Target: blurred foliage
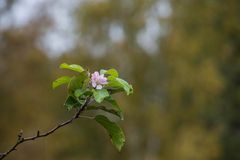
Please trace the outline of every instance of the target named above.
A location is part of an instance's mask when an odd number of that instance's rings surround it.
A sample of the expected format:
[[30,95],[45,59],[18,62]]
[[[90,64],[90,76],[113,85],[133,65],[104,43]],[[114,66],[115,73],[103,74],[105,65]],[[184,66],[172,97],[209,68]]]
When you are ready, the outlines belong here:
[[[82,159],[86,160],[101,159],[162,160],[210,160],[214,159],[229,160],[240,160],[239,150],[240,146],[240,53],[240,1],[236,0],[171,0],[172,13],[170,17],[159,18],[159,23],[167,29],[166,33],[158,42],[160,47],[155,54],[149,54],[138,45],[136,38],[140,30],[144,28],[148,18],[145,14],[159,1],[155,0],[135,0],[131,1],[125,0],[118,1],[114,0],[107,1],[92,1],[81,4],[75,13],[78,26],[77,34],[82,40],[74,50],[54,59],[50,58],[36,45],[36,41],[45,25],[40,25],[42,20],[37,19],[23,28],[10,28],[4,31],[0,31],[0,73],[1,77],[0,90],[0,102],[1,106],[0,119],[0,151],[4,151],[14,142],[19,129],[23,129],[26,135],[32,135],[38,129],[48,129],[60,121],[69,117],[73,112],[66,113],[62,105],[65,96],[64,89],[60,89],[61,93],[55,95],[51,89],[51,81],[63,73],[58,71],[57,66],[62,62],[82,64],[92,71],[98,68],[117,68],[122,76],[134,85],[135,94],[127,98],[120,96],[116,97],[125,112],[125,121],[121,124],[126,132],[126,145],[120,154],[111,146],[103,130],[94,123],[84,120],[79,121],[68,127],[59,131],[53,136],[23,146],[8,158],[21,160],[26,159],[56,159],[60,160]],[[122,26],[126,37],[120,42],[113,42],[108,35],[109,28],[113,23]],[[103,47],[105,55],[98,56],[90,52],[98,46]]]

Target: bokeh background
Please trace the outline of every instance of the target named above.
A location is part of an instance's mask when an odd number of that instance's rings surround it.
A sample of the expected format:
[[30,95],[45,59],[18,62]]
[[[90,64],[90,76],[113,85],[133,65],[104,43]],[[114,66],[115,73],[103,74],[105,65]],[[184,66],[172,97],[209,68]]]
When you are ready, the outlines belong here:
[[120,95],[117,99],[125,112],[125,120],[119,124],[124,128],[127,140],[121,154],[113,147],[105,131],[96,122],[82,119],[46,138],[23,145],[6,159],[13,160],[74,160],[78,159],[89,160],[180,160],[240,160],[240,154],[240,0],[67,0],[0,0],[0,151],[6,151],[16,140],[16,136],[22,128],[25,136],[35,134],[38,129],[44,132],[59,122],[68,119],[73,113],[67,112],[63,105],[66,95],[65,87],[53,91],[50,83],[60,75],[70,73],[58,70],[58,65],[63,62],[80,64],[92,71],[102,68],[115,68],[120,71],[121,77],[132,83],[135,90],[133,95],[128,97]]

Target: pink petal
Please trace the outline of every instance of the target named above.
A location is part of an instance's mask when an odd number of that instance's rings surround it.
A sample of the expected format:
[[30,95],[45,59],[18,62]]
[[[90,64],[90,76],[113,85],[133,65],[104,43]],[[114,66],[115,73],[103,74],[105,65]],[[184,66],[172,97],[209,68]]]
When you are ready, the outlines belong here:
[[99,76],[100,79],[104,78],[104,75],[102,74],[100,75]]
[[97,79],[99,75],[99,74],[96,70],[91,76],[93,76],[90,78]]
[[104,83],[106,81],[103,79],[99,79],[100,84],[101,83]]
[[101,82],[101,84],[107,84],[107,80],[106,79],[102,79]]
[[96,77],[99,77],[99,72],[97,71],[95,71],[94,74]]
[[92,81],[92,86],[94,87],[98,86],[97,85],[95,81]]

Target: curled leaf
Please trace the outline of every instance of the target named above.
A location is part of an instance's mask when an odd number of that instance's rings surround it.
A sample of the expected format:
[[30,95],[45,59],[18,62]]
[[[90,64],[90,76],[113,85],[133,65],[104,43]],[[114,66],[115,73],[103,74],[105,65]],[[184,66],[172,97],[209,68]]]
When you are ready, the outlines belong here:
[[124,80],[120,78],[116,78],[112,76],[109,76],[108,78],[109,84],[108,82],[107,87],[113,88],[115,90],[121,91],[122,88],[126,93],[128,95],[132,94],[133,92],[133,90],[132,85],[128,84],[129,83]]

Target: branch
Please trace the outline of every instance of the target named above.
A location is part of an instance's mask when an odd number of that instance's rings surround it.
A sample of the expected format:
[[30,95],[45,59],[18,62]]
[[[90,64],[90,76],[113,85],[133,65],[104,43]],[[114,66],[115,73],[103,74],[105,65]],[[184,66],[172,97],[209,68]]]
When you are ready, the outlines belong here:
[[75,120],[79,118],[82,111],[84,111],[87,106],[91,103],[91,99],[90,96],[75,114],[73,117],[66,121],[59,124],[53,128],[46,132],[41,134],[39,130],[37,131],[36,135],[29,137],[23,137],[23,133],[22,129],[18,135],[17,140],[17,141],[9,150],[3,153],[0,153],[0,160],[4,159],[7,156],[12,152],[16,150],[19,145],[24,143],[30,141],[40,138],[45,137],[51,134],[52,134],[59,129],[71,123]]

